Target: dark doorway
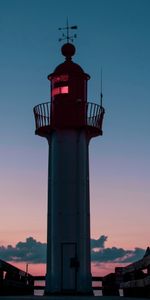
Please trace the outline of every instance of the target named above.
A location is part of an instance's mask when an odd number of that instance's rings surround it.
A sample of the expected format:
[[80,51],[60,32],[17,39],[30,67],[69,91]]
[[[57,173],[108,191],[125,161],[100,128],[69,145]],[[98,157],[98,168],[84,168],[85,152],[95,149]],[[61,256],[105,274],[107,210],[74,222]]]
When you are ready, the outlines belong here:
[[77,257],[77,250],[76,243],[62,243],[61,252],[62,250],[62,276],[61,280],[62,290],[64,292],[70,292],[72,293],[76,291],[77,279],[77,269],[76,265]]

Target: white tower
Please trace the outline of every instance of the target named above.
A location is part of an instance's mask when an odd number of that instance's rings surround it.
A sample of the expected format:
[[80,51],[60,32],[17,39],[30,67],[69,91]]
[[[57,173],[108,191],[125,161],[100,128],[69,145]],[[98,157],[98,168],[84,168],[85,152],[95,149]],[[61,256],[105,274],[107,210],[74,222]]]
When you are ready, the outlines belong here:
[[48,188],[48,215],[47,238],[47,263],[46,286],[45,294],[92,294],[91,262],[90,259],[90,216],[89,193],[89,142],[92,137],[102,135],[102,124],[104,113],[104,108],[100,105],[87,102],[87,82],[90,78],[79,65],[73,62],[71,58],[75,53],[75,47],[69,42],[62,46],[61,52],[67,58],[63,63],[56,67],[53,73],[47,76],[51,83],[51,102],[44,103],[37,105],[34,109],[36,128],[36,134],[47,138],[49,146]]

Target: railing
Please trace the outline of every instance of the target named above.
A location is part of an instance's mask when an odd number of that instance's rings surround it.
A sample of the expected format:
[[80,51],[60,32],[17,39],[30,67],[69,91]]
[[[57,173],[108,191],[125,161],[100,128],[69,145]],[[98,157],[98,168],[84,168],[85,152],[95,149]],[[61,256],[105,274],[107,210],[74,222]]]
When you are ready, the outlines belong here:
[[125,267],[121,268],[120,267],[115,270],[117,280],[120,285],[120,288],[124,290],[123,291],[124,296],[137,297],[150,297],[150,250],[148,250],[149,253],[147,254],[140,260]]
[[49,126],[50,126],[50,104],[52,103],[48,102],[45,102],[47,103],[43,103],[38,105],[34,107],[33,112],[34,110],[35,121],[36,129],[38,129],[42,127]]
[[32,295],[34,291],[34,280],[32,275],[25,272],[2,260],[0,260],[0,296],[7,296],[14,295],[12,296],[19,295]]
[[[89,126],[94,127],[101,130],[102,128],[103,117],[105,112],[104,108],[101,106],[97,104],[89,102],[88,102],[86,103],[85,104],[86,111],[85,109],[86,117],[86,123],[85,125]],[[38,105],[34,107],[34,111],[35,119],[36,130],[38,130],[40,128],[47,126],[51,126],[50,113],[51,106],[51,102],[47,102]],[[77,104],[78,106],[78,101]]]
[[87,125],[94,127],[100,128],[102,124],[101,123],[101,119],[103,113],[104,115],[104,108],[101,106],[94,103],[92,103],[88,102],[87,105]]

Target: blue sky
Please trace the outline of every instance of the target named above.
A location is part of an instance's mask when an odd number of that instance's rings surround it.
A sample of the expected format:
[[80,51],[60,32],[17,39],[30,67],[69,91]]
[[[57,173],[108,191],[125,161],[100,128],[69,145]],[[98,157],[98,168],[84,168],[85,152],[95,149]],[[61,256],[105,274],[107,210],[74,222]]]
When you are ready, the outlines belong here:
[[150,142],[149,138],[150,126],[150,86],[149,82],[150,66],[150,20],[149,16],[150,4],[149,0],[108,0],[80,1],[22,0],[0,0],[0,134],[1,138],[0,157],[0,182],[2,215],[0,221],[0,245],[14,244],[31,236],[42,242],[46,241],[47,190],[47,158],[48,148],[46,140],[34,136],[34,120],[32,110],[36,104],[48,101],[50,91],[47,76],[63,59],[60,52],[61,43],[57,42],[60,35],[58,28],[65,25],[67,16],[71,25],[78,25],[77,37],[75,41],[76,51],[74,61],[80,64],[91,77],[88,90],[88,97],[89,101],[98,103],[100,91],[100,71],[102,65],[103,71],[103,83],[104,105],[106,109],[104,124],[104,135],[100,138],[96,138],[91,142],[90,149],[91,207],[91,232],[94,239],[102,235],[108,236],[107,245],[127,248],[142,247],[144,248],[150,244],[149,233],[150,190],[149,186],[150,170]]

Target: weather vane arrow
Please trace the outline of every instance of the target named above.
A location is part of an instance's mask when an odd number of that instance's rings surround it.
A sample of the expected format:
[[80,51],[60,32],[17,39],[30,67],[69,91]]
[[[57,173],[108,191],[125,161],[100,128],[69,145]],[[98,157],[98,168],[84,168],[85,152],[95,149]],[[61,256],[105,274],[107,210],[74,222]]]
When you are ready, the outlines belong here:
[[71,41],[72,43],[75,37],[76,39],[77,35],[76,34],[70,35],[70,30],[77,30],[77,26],[76,25],[72,26],[69,26],[68,19],[67,17],[66,27],[62,27],[57,29],[59,30],[66,31],[66,35],[65,33],[62,33],[62,37],[58,39],[60,40],[58,41],[67,40],[67,44],[68,43]]

